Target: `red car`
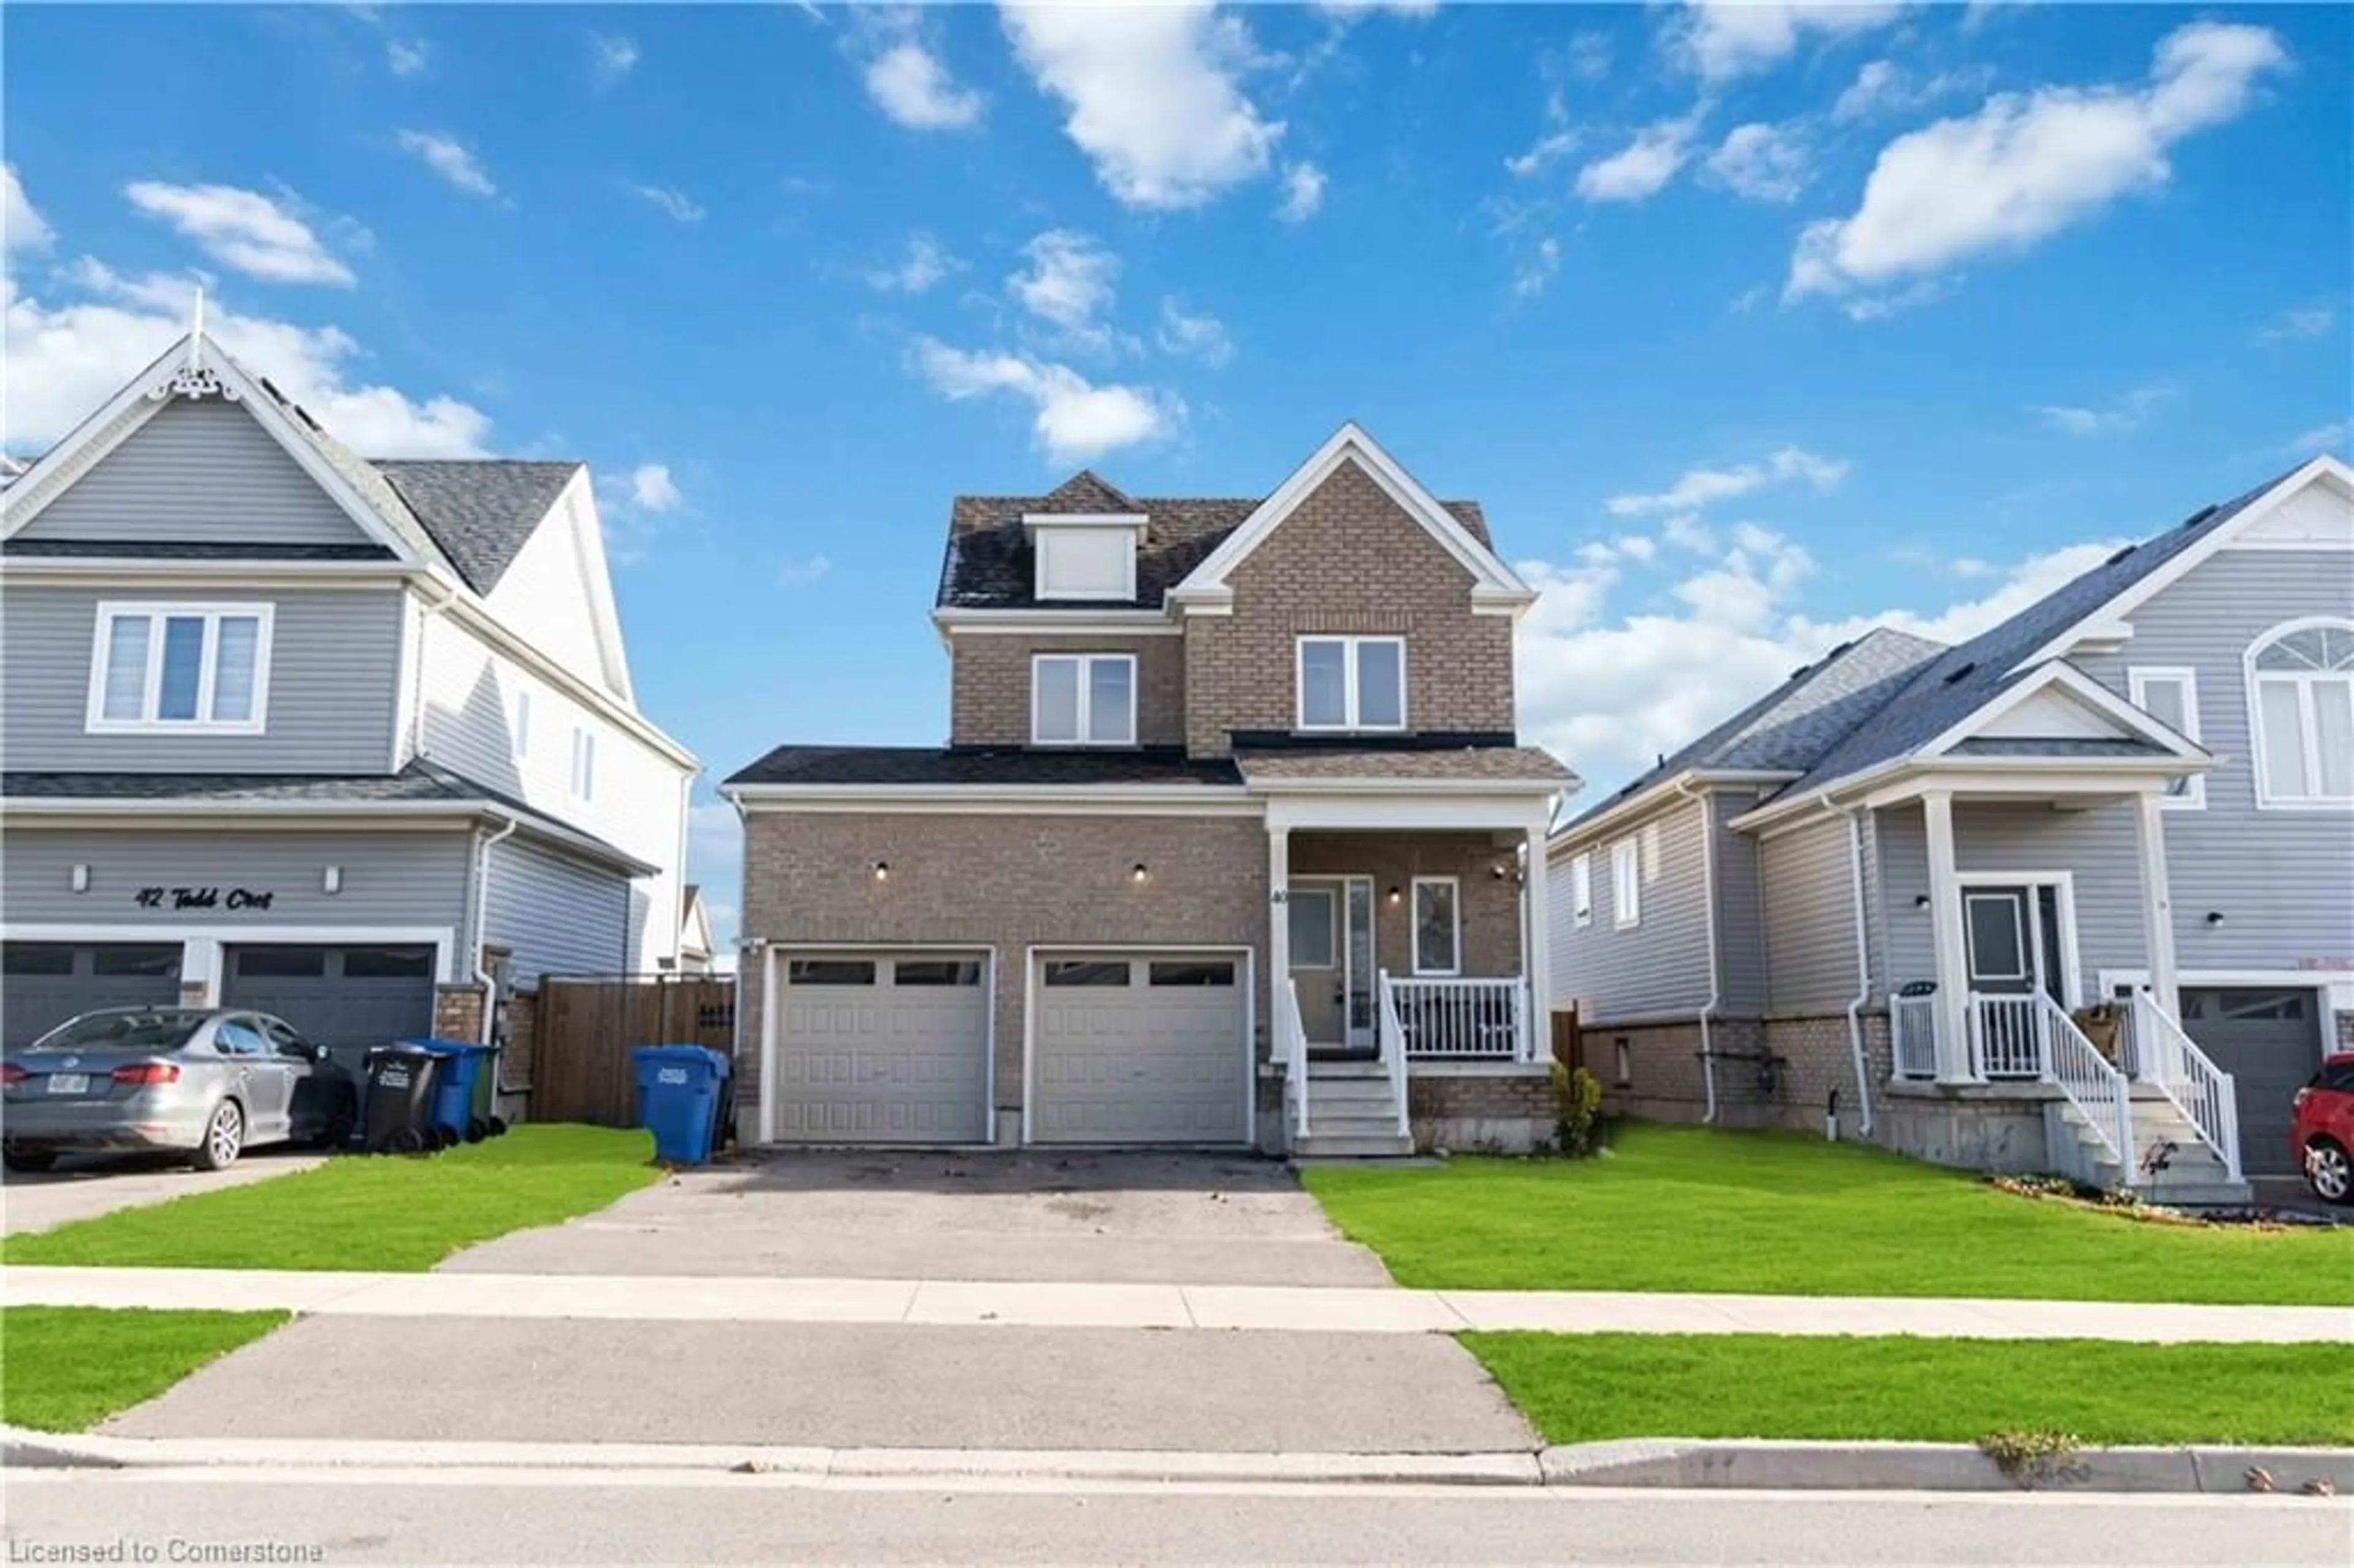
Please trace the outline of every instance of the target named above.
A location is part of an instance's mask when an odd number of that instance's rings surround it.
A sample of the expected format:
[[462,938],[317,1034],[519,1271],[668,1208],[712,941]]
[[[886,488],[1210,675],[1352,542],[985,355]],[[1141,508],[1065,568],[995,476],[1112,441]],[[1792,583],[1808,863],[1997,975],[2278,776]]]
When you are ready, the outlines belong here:
[[2295,1097],[2290,1138],[2292,1147],[2315,1193],[2326,1202],[2341,1205],[2354,1201],[2354,1052],[2327,1056],[2319,1072]]

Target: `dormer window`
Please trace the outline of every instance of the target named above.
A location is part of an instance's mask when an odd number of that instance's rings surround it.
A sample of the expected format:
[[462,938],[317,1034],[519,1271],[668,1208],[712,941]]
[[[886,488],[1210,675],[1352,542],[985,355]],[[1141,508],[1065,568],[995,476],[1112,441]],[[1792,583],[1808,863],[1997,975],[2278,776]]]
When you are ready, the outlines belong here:
[[1032,744],[1039,746],[1131,746],[1135,744],[1136,660],[1129,654],[1034,655]]
[[1038,601],[1132,601],[1137,598],[1136,562],[1147,519],[1139,514],[1041,514],[1025,515],[1023,522],[1031,539],[1035,564],[1034,593]]

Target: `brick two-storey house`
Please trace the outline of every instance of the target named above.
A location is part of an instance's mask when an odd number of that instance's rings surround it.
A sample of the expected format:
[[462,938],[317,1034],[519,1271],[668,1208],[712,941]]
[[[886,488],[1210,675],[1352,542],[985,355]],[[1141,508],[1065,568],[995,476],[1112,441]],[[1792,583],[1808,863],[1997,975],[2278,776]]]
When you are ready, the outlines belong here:
[[1361,430],[1346,426],[1267,496],[1139,500],[1084,472],[1043,497],[958,497],[933,620],[949,654],[951,736],[940,748],[781,746],[727,782],[746,828],[738,1132],[754,1142],[1223,1144],[1374,1153],[1436,1142],[1526,1144],[1551,1126],[1543,1056],[1545,826],[1575,776],[1515,736],[1511,630],[1533,596],[1494,553],[1477,505],[1437,501]]

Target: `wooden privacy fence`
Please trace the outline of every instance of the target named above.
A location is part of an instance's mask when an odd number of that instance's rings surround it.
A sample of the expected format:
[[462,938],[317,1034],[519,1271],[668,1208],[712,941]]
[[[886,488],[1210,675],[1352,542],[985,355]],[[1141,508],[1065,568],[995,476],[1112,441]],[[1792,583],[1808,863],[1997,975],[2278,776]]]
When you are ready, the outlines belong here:
[[620,1127],[634,1125],[636,1114],[631,1051],[638,1046],[678,1044],[705,1045],[732,1055],[735,1018],[734,977],[653,975],[577,978],[542,977],[535,1016],[530,1117],[536,1121],[575,1121]]

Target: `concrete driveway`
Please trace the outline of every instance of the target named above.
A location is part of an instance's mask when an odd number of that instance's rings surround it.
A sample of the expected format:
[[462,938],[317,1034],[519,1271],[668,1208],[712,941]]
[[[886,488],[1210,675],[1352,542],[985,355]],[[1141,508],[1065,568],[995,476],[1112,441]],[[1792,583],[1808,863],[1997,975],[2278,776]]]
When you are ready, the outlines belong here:
[[680,1175],[567,1224],[510,1236],[461,1253],[442,1268],[509,1273],[688,1275],[1379,1287],[1392,1283],[1373,1253],[1341,1238],[1284,1164],[1240,1156],[1031,1150],[977,1154],[832,1150],[767,1153]]
[[270,1179],[312,1168],[323,1162],[323,1155],[267,1149],[245,1155],[226,1171],[206,1172],[195,1171],[179,1156],[141,1156],[126,1158],[75,1157],[61,1160],[57,1168],[43,1174],[7,1172],[0,1180],[0,1217],[8,1234],[37,1231],[115,1211]]

